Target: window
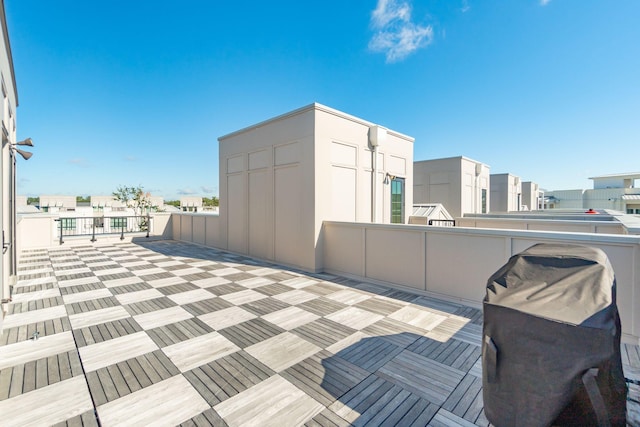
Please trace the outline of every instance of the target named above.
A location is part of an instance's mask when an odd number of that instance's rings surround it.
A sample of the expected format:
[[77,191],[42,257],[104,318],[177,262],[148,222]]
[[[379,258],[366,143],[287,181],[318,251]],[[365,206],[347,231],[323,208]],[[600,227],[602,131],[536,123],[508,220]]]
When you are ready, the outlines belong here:
[[632,214],[634,213],[634,209],[630,208],[628,208],[626,213],[628,214]]
[[482,189],[481,192],[481,213],[487,213],[487,189]]
[[61,218],[60,220],[62,225],[61,226],[63,230],[75,230],[76,228],[76,219],[74,218]]
[[110,218],[111,228],[118,228],[116,229],[126,228],[127,222],[127,218],[123,217]]
[[103,228],[104,226],[104,217],[94,217],[93,220],[93,226],[99,228]]
[[400,224],[404,223],[404,204],[405,200],[404,191],[405,182],[404,178],[393,178],[391,182],[391,223],[396,223]]

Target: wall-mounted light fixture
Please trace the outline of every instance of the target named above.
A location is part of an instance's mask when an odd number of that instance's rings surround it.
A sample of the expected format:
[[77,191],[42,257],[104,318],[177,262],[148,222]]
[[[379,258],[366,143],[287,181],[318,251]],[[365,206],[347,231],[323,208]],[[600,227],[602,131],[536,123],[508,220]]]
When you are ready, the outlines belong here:
[[33,153],[29,152],[16,148],[16,146],[26,146],[33,147],[33,142],[31,138],[26,138],[26,139],[10,145],[13,150],[21,155],[23,159],[28,160],[32,157]]

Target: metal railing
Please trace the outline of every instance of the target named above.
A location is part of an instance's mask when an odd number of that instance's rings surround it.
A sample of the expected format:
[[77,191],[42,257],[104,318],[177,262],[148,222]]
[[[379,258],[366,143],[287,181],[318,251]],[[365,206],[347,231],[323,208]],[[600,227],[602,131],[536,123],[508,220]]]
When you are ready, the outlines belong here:
[[55,220],[59,223],[57,227],[59,238],[59,243],[63,245],[65,236],[91,236],[90,242],[98,241],[96,236],[105,235],[115,235],[120,234],[120,240],[124,240],[125,234],[146,232],[146,237],[149,237],[151,226],[151,215],[144,216],[108,216],[86,217],[62,217]]
[[445,227],[455,227],[456,223],[455,220],[441,219],[431,219],[428,221],[428,225],[432,226],[430,225]]

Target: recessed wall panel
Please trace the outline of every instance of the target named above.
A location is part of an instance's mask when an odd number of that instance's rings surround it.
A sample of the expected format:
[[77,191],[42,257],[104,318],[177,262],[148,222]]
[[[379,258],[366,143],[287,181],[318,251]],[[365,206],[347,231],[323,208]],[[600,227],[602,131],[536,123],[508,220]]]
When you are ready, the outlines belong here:
[[274,229],[275,249],[275,261],[296,265],[301,265],[303,251],[307,249],[303,245],[304,240],[302,224],[304,207],[299,206],[303,200],[302,175],[300,165],[290,167],[274,169],[275,195],[274,199],[275,225]]
[[244,156],[241,155],[239,156],[232,157],[227,159],[227,173],[235,173],[239,172],[244,171]]
[[292,143],[275,147],[275,165],[278,166],[296,163],[300,162],[301,158],[301,147],[300,143]]
[[331,193],[332,201],[332,215],[330,220],[339,221],[352,222],[356,221],[356,197],[357,193],[356,170],[348,168],[334,166],[331,168],[332,178],[332,189]]
[[267,209],[268,203],[267,199],[268,185],[268,172],[263,172],[249,173],[249,254],[261,258],[268,258],[269,254],[268,247],[268,237],[271,228],[268,223],[268,214]]
[[249,170],[253,170],[257,169],[266,168],[270,166],[270,161],[269,157],[270,151],[266,150],[261,150],[253,153],[249,153]]
[[246,216],[247,212],[246,205],[247,192],[245,184],[245,179],[243,174],[237,174],[227,176],[227,188],[228,210],[231,214],[229,215],[227,224],[228,228],[228,248],[232,251],[242,253],[246,253]]
[[346,165],[355,167],[357,164],[357,147],[337,142],[332,142],[331,147],[331,162],[334,164]]

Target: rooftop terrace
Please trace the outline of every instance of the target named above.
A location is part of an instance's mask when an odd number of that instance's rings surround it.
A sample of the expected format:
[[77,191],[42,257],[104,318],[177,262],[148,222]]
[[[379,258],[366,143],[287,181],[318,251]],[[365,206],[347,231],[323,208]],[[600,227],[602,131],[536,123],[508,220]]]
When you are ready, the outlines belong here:
[[[20,260],[18,281],[0,340],[0,411],[3,425],[167,425],[380,425],[487,426],[482,407],[480,345],[483,313],[474,308],[331,275],[305,273],[218,250],[174,241],[146,241],[139,243],[58,247],[25,251]],[[637,346],[622,345],[626,375],[640,380],[640,352]],[[632,384],[631,397],[638,400],[638,388]],[[638,405],[628,402],[635,413]]]

